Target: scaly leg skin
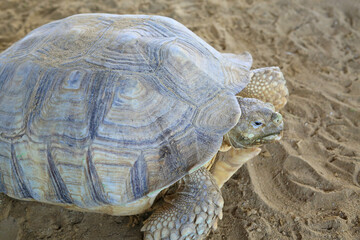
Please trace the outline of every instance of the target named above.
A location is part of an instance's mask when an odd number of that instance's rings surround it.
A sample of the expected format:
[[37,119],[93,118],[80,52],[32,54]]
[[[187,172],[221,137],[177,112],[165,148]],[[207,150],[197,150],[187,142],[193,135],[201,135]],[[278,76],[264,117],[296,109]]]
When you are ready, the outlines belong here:
[[260,100],[264,102],[268,102],[272,103],[277,111],[283,108],[287,102],[288,92],[286,85],[286,81],[282,73],[278,67],[266,67],[252,70],[253,75],[252,75],[250,83],[237,95],[246,98],[255,98]]
[[134,227],[139,224],[140,220],[140,216],[138,215],[130,215],[129,218],[129,223],[128,221],[127,227]]
[[256,156],[261,152],[261,149],[257,147],[242,149],[238,149],[232,148],[226,152],[218,152],[216,157],[215,162],[210,171],[214,178],[218,187],[221,188],[225,182],[227,182],[238,169],[245,163]]
[[165,197],[165,201],[163,205],[156,210],[145,222],[141,231],[144,231],[144,240],[157,240],[159,239],[174,240],[202,239],[210,232],[211,228],[216,228],[217,222],[217,218],[222,218],[222,208],[224,203],[220,190],[217,186],[210,172],[203,167],[198,170],[184,177],[180,187],[177,192],[172,195]]

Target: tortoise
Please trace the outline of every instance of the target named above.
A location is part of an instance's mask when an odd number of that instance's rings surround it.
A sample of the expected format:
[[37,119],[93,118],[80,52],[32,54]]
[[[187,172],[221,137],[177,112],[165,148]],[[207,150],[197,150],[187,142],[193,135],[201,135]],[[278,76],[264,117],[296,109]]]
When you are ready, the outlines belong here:
[[0,54],[0,192],[17,199],[36,201],[59,205],[76,210],[97,212],[115,215],[133,215],[142,213],[149,209],[158,195],[175,183],[179,184],[174,193],[165,197],[165,203],[154,212],[144,225],[145,239],[199,239],[205,236],[222,216],[223,199],[219,188],[244,162],[259,153],[257,145],[280,139],[283,125],[281,116],[268,101],[272,102],[279,109],[286,103],[287,91],[284,78],[279,68],[275,67],[250,70],[252,63],[251,55],[246,52],[240,55],[220,53],[180,23],[167,17],[138,15],[79,14],[41,26]]

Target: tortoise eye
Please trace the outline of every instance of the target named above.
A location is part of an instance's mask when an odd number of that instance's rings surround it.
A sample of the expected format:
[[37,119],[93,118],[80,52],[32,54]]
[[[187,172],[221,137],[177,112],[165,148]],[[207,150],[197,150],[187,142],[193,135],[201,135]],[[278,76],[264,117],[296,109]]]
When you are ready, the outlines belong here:
[[254,121],[252,124],[253,127],[256,128],[261,127],[259,126],[263,125],[263,123],[259,121]]

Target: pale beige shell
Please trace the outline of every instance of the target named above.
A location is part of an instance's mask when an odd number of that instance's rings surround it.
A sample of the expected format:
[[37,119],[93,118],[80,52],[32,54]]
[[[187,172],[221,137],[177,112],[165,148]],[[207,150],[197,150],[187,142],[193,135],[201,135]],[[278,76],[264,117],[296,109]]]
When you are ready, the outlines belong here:
[[31,199],[44,202],[68,204],[84,209],[107,205],[123,206],[172,184],[190,171],[209,161],[219,148],[224,134],[232,128],[239,119],[240,111],[235,95],[243,89],[249,81],[249,72],[239,68],[185,27],[172,19],[156,16],[141,16],[98,14],[83,14],[50,23],[33,31],[0,55],[0,191],[18,199]]

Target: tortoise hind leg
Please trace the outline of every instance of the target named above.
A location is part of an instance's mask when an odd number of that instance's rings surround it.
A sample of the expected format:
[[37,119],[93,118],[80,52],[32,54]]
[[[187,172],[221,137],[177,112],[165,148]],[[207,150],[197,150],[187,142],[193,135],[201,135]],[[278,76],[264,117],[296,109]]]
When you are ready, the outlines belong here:
[[200,239],[204,237],[208,234],[212,227],[216,228],[217,217],[222,218],[222,208],[224,202],[220,190],[217,186],[210,172],[203,167],[198,170],[184,177],[178,190],[172,195],[165,197],[165,201],[163,205],[157,209],[145,222],[142,231],[144,231],[144,240],[157,239]]

